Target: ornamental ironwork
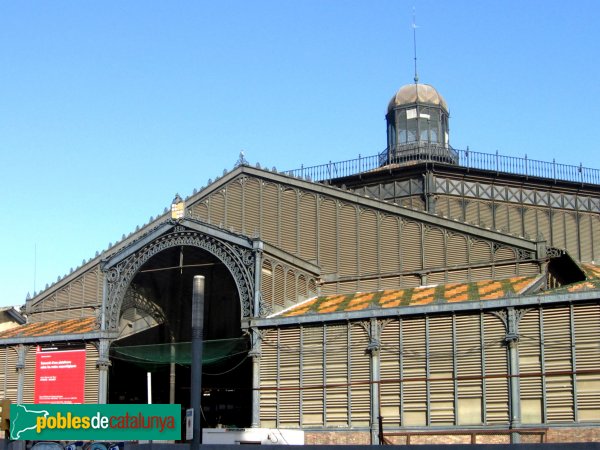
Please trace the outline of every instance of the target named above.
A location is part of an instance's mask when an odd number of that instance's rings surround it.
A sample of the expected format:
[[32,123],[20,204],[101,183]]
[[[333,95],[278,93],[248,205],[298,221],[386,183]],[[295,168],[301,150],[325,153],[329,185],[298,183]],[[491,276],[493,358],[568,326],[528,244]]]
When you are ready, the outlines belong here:
[[157,238],[115,265],[104,269],[107,282],[107,297],[105,325],[107,330],[114,330],[118,328],[119,318],[126,292],[138,271],[147,261],[160,252],[174,247],[189,246],[201,248],[215,256],[227,267],[234,279],[240,297],[242,318],[251,317],[255,286],[254,287],[255,257],[251,250],[212,236],[188,229],[182,226],[177,226],[169,233]]

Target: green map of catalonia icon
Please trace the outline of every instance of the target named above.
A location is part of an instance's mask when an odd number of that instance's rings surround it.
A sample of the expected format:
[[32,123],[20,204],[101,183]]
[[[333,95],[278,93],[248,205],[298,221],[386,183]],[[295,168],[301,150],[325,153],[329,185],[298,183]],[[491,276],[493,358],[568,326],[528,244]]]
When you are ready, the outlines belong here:
[[22,434],[30,430],[35,430],[37,426],[37,417],[46,417],[50,414],[48,411],[41,409],[28,409],[25,405],[17,404],[12,406],[11,411],[10,433],[10,437],[12,440],[27,439],[27,437],[22,437]]

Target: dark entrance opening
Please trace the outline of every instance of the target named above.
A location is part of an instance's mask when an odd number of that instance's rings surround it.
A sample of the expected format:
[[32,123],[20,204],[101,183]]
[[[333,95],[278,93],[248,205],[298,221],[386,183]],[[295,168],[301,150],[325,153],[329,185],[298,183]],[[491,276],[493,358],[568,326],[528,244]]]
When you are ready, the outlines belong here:
[[182,412],[190,406],[191,322],[193,276],[199,275],[205,276],[204,347],[202,386],[202,420],[205,427],[227,426],[234,427],[248,427],[251,422],[251,403],[252,363],[247,357],[248,341],[241,329],[241,309],[239,296],[235,282],[227,267],[217,257],[197,247],[183,246],[167,249],[154,256],[142,266],[130,284],[121,309],[120,336],[111,346],[111,367],[109,373],[109,403],[147,403],[147,373],[151,373],[152,403],[170,403],[171,399],[182,406]]

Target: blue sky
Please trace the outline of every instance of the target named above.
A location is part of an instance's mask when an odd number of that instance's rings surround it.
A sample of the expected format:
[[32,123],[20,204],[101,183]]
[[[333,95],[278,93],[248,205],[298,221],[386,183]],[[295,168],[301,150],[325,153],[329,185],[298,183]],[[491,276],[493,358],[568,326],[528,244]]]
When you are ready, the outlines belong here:
[[0,2],[0,190],[2,222],[0,272],[0,305],[22,305],[28,292],[40,289],[163,210],[178,192],[184,197],[233,167],[242,148],[250,162],[282,170],[375,154],[385,148],[385,112],[388,101],[401,86],[413,81],[412,18],[416,9],[419,81],[434,85],[448,102],[451,116],[451,144],[456,148],[518,156],[600,168],[598,136],[600,120],[600,27],[600,1],[428,1],[424,0],[180,1],[7,1]]

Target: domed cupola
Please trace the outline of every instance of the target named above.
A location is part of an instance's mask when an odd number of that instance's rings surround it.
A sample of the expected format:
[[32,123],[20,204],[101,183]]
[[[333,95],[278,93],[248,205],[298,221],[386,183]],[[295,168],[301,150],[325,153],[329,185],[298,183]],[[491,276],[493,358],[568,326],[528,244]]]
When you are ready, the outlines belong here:
[[402,87],[389,102],[386,116],[387,126],[387,158],[386,164],[397,163],[419,160],[425,161],[432,160],[456,164],[458,159],[456,154],[449,145],[449,114],[446,102],[433,86],[425,84],[414,83]]

